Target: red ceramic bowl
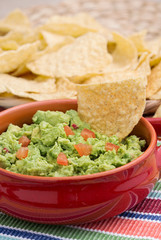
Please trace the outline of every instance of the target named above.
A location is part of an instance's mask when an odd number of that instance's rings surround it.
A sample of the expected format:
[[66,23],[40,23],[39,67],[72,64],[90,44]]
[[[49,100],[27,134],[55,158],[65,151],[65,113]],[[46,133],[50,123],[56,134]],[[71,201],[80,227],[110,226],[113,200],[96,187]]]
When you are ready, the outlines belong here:
[[[31,221],[55,224],[77,224],[99,220],[111,217],[131,208],[140,202],[150,193],[159,177],[159,171],[161,167],[161,159],[159,159],[160,152],[156,150],[156,145],[157,137],[154,128],[146,119],[142,118],[134,129],[133,133],[145,139],[148,144],[147,150],[139,157],[135,160],[125,165],[110,171],[88,175],[67,177],[44,177],[30,176],[13,173],[0,168],[0,209],[6,213],[19,218]],[[54,110],[65,111],[71,109],[77,109],[77,104],[76,100],[53,100],[49,101],[35,102],[11,108],[0,113],[0,133],[6,130],[10,122],[20,126],[24,123],[31,123],[31,119],[33,115],[38,109],[43,110]]]

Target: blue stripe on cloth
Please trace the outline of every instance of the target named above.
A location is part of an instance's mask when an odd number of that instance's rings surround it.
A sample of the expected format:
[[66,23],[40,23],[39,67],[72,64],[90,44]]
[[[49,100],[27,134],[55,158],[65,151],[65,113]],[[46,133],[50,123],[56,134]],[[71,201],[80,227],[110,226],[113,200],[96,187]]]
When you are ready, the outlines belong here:
[[[45,240],[62,240],[62,238],[51,236],[44,234],[40,233],[36,233],[23,230],[16,229],[12,228],[4,227],[0,226],[0,232],[2,236],[2,234],[9,235],[16,237],[22,238],[36,240],[34,239]],[[1,239],[3,239],[2,237]]]
[[121,217],[128,218],[132,219],[131,218],[143,220],[149,220],[154,221],[161,222],[161,215],[159,214],[147,214],[146,212],[146,214],[129,211],[126,211],[119,215]]

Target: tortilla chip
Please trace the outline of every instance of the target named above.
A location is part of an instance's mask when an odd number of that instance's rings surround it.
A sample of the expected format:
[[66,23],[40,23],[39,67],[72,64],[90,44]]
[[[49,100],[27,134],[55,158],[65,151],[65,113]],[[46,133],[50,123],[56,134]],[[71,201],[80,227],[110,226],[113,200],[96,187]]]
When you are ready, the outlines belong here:
[[96,84],[83,84],[77,85],[78,99],[78,112],[81,119],[86,122],[90,124],[93,129],[101,133],[109,136],[113,135],[117,135],[121,139],[125,137],[129,134],[140,119],[143,113],[145,107],[146,91],[146,76],[134,73],[129,73],[124,75],[124,79],[112,81]]
[[161,61],[159,64],[152,69],[150,76],[148,76],[147,92],[147,98],[153,99],[157,99],[158,98],[154,98],[154,93],[155,95],[160,88],[161,90]]
[[20,46],[17,50],[5,51],[1,53],[0,54],[0,73],[7,73],[13,71],[17,68],[25,61],[31,57],[37,50],[38,48],[39,42],[34,42],[36,43],[27,44]]
[[4,51],[13,50],[17,50],[19,46],[16,41],[12,40],[7,40],[9,41],[4,41],[0,43],[0,48]]
[[99,83],[97,84],[108,82],[122,81],[126,78],[131,78],[131,74],[134,74],[134,76],[138,76],[143,75],[146,77],[141,78],[143,82],[144,80],[144,85],[147,85],[147,81],[146,74],[144,71],[123,71],[125,72],[119,71],[121,72],[109,72],[105,74],[98,76],[97,76],[90,78],[83,82],[83,84],[94,84]]
[[0,93],[6,93],[4,92],[11,93],[18,96],[25,97],[26,95],[24,94],[29,93],[48,93],[55,92],[56,90],[55,79],[50,79],[40,76],[32,80],[28,80],[23,78],[18,78],[11,76],[7,74],[0,74],[0,85],[4,87],[0,88]]
[[16,30],[21,29],[29,29],[31,26],[28,18],[21,10],[17,9],[18,10],[15,10],[9,14],[6,18],[0,21],[0,32],[10,32],[8,31],[15,29],[13,30],[18,29]]
[[158,56],[156,55],[161,54],[161,37],[159,37],[159,38],[151,40],[152,41],[147,41],[147,43],[146,43],[148,47],[148,48],[152,54],[154,56]]
[[148,42],[148,45],[151,52],[152,56],[150,60],[150,65],[152,68],[156,66],[161,60],[161,38],[157,38],[159,39],[155,39],[153,40]]
[[135,46],[132,41],[127,38],[124,37],[116,33],[113,33],[113,37],[116,44],[116,47],[112,54],[113,59],[113,63],[109,67],[110,72],[113,68],[113,71],[117,71],[120,69],[124,70],[129,68],[137,63],[137,59],[138,55],[137,50]]
[[145,30],[137,33],[135,33],[128,38],[134,43],[134,44],[137,49],[138,52],[140,53],[145,52],[149,52],[150,54],[150,50],[149,50],[147,45],[145,41],[145,37],[147,32]]
[[11,75],[17,77],[18,77],[30,72],[28,68],[26,67],[27,61],[21,65],[13,72],[12,73]]
[[27,30],[24,29],[16,30],[16,29],[9,32],[5,35],[4,36],[0,36],[0,44],[1,44],[7,41],[11,41],[11,40],[16,42],[18,45],[22,45],[28,43],[32,43],[38,40],[39,40],[38,35],[38,34],[35,30],[31,29]]
[[8,108],[22,104],[28,103],[33,101],[33,100],[28,98],[24,98],[18,97],[8,93],[2,93],[4,94],[0,94],[0,106],[3,106],[4,108]]
[[125,73],[121,72],[117,72],[113,73],[114,72],[108,72],[108,73],[93,77],[90,78],[83,82],[83,84],[92,84],[108,82],[116,81],[116,79],[120,81],[121,79],[125,79],[124,78]]
[[59,92],[61,91],[57,92],[58,91],[51,93],[30,93],[26,92],[22,93],[23,92],[18,92],[16,95],[20,97],[27,98],[38,101],[54,99],[76,99],[76,91],[69,91],[63,92],[65,91]]
[[24,61],[24,63],[17,68],[12,74],[14,76],[20,76],[24,74],[29,72],[29,69],[27,68],[27,64],[40,58],[40,57],[45,55],[46,54],[57,51],[60,48],[65,45],[72,43],[74,40],[74,38],[70,37],[63,37],[60,39],[59,37],[60,42],[58,42],[58,39],[52,40],[54,41],[50,44],[45,49],[36,51],[37,52],[33,52],[32,56]]
[[137,67],[136,66],[135,71],[142,73],[145,73],[147,76],[150,75],[151,71],[150,63],[150,59],[151,55],[149,53],[145,52],[141,54],[139,59]]
[[108,74],[104,74],[97,76],[96,76],[89,78],[82,83],[85,84],[89,84],[102,83],[106,82],[114,78],[111,77],[117,73],[106,73]]
[[87,33],[88,32],[96,32],[100,31],[103,27],[94,19],[89,15],[85,13],[79,13],[79,14],[72,16],[70,16],[56,15],[50,18],[48,22],[40,27],[40,30],[44,30],[58,34],[65,35],[69,35],[75,37],[77,37]]
[[76,84],[70,81],[66,78],[61,78],[59,79],[58,79],[56,83],[57,89],[57,91],[63,92],[70,91],[76,91]]
[[27,64],[35,60],[40,58],[42,56],[48,53],[48,52],[52,52],[52,49],[51,49],[47,47],[48,48],[44,48],[46,49],[40,51],[40,50],[33,52],[32,56],[31,57],[26,59],[27,60],[23,62],[16,70],[12,72],[12,75],[18,77],[25,74],[30,72],[31,71],[27,68]]
[[157,56],[153,56],[150,60],[150,64],[151,68],[155,67],[157,65],[161,62],[161,54]]
[[24,30],[18,31],[14,30],[9,32],[5,35],[3,36],[0,36],[0,48],[2,48],[4,50],[15,50],[21,45],[28,43],[32,43],[38,40],[38,36],[34,31]]
[[23,62],[16,70],[12,72],[12,75],[18,77],[25,74],[30,72],[30,71],[27,67],[27,65],[28,63],[40,58],[42,56],[46,54],[51,51],[53,51],[47,47],[47,48],[44,49],[44,50],[33,52],[32,56],[31,57],[26,59],[27,60]]
[[149,98],[149,99],[154,100],[161,100],[161,90],[160,88],[157,92],[150,97]]
[[130,36],[129,38],[132,40],[136,47],[140,56],[140,53],[144,52],[152,54],[151,55],[150,62],[150,66],[153,67],[158,64],[161,60],[161,38],[156,39],[149,41],[145,41],[146,31],[141,31],[143,32],[136,33]]
[[108,64],[110,64],[112,60],[110,54],[107,53],[107,42],[105,38],[101,35],[96,33],[89,33],[78,38],[72,43],[65,46],[56,52],[47,54],[43,56],[35,61],[31,63],[27,64],[28,69],[34,73],[41,75],[54,77],[58,78],[65,77],[70,79],[71,81],[79,83],[87,78],[104,72]]
[[55,48],[55,51],[62,47],[63,46],[69,43],[72,43],[74,40],[74,38],[70,36],[64,36],[52,33],[45,31],[41,31],[39,34],[41,35],[46,43],[46,45],[52,48],[54,48],[53,50],[53,52]]
[[161,118],[161,104],[157,109],[153,117],[156,118]]

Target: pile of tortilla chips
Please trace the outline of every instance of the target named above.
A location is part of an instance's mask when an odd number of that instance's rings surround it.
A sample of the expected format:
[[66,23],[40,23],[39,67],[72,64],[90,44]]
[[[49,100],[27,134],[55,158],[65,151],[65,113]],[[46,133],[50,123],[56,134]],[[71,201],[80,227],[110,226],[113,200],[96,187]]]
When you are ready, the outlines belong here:
[[151,99],[156,99],[160,98],[160,81],[156,81],[161,77],[159,73],[161,57],[161,43],[160,39],[152,41],[145,41],[146,32],[140,32],[128,37],[124,37],[117,33],[114,33],[100,25],[97,21],[87,14],[82,13],[71,16],[60,16],[56,15],[50,18],[44,25],[33,27],[28,18],[24,13],[19,10],[15,10],[9,14],[6,18],[0,21],[0,92],[1,96],[8,94],[30,99],[35,100],[41,100],[59,98],[75,98],[77,94],[76,88],[76,84],[89,83],[94,80],[99,83],[102,77],[106,81],[111,76],[115,77],[116,74],[120,73],[120,80],[124,78],[123,72],[136,72],[148,76],[147,97]]
[[[53,15],[47,22],[40,26],[33,27],[27,16],[19,10],[15,10],[8,15],[5,19],[0,20],[0,97],[5,96],[15,96],[32,100],[41,100],[63,98],[76,98],[79,93],[87,88],[92,99],[92,84],[97,88],[94,90],[101,92],[100,86],[104,87],[111,95],[110,101],[115,101],[114,97],[121,103],[125,106],[127,101],[134,109],[130,96],[135,95],[136,104],[141,106],[139,110],[131,111],[136,115],[144,110],[145,102],[142,98],[153,99],[161,99],[161,38],[150,41],[146,41],[146,30],[126,37],[103,27],[94,19],[86,13],[81,13],[71,16],[63,16]],[[117,92],[118,88],[122,92],[112,95],[112,91]],[[122,113],[127,114],[128,109],[125,107]],[[105,85],[99,85],[106,83]]]

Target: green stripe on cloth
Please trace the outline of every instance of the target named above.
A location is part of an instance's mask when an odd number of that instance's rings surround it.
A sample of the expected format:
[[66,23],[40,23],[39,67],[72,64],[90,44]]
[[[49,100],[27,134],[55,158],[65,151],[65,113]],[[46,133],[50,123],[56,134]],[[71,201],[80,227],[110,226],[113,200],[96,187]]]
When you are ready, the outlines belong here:
[[157,191],[161,190],[161,180],[159,180],[155,185],[153,190],[157,190]]
[[[156,238],[143,237],[139,237],[125,236],[119,234],[115,234],[107,232],[103,232],[99,231],[84,229],[80,227],[72,226],[51,225],[39,224],[29,222],[13,218],[13,217],[5,215],[6,214],[1,214],[0,216],[0,220],[1,226],[4,226],[16,229],[27,231],[33,231],[31,232],[46,234],[54,237],[61,237],[62,239],[81,240],[130,240],[128,239],[136,240],[140,239],[145,240],[152,240]],[[0,239],[4,239],[2,238],[0,237]],[[11,239],[6,239],[9,240]]]

